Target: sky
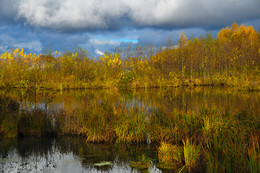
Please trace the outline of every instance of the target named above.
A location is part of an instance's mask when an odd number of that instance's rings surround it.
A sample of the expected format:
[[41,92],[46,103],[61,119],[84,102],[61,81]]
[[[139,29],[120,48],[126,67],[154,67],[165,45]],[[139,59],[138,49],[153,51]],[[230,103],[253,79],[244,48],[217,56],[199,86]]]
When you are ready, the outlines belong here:
[[239,24],[252,25],[256,30],[260,31],[260,0],[156,0],[0,0],[0,53],[4,52],[16,47],[23,48],[28,52],[43,53],[47,47],[51,47],[55,50],[62,52],[72,50],[77,47],[81,47],[89,51],[92,56],[102,55],[106,51],[112,51],[117,47],[124,47],[137,44],[141,45],[152,44],[156,46],[164,45],[170,37],[176,44],[181,32],[184,31],[188,37],[194,37],[204,35],[209,32],[215,37],[219,30],[226,26],[230,26],[235,22]]

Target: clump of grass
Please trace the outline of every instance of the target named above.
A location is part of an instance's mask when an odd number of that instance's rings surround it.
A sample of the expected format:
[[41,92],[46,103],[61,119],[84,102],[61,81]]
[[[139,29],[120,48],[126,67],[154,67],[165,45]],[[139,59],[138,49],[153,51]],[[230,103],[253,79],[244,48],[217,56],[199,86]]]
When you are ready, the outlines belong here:
[[190,171],[197,167],[197,163],[200,155],[200,149],[201,149],[200,145],[196,145],[196,144],[192,142],[193,141],[188,139],[185,141],[183,141],[183,152],[185,164],[185,166],[189,173],[190,172],[192,172]]
[[182,160],[183,154],[182,148],[177,146],[178,145],[173,145],[169,143],[163,142],[162,142],[158,149],[158,154],[159,164],[157,164],[157,167],[160,168],[168,168],[172,169],[177,168],[182,164]]
[[138,143],[145,142],[147,137],[147,124],[148,119],[146,114],[143,109],[131,108],[129,108],[129,112],[128,112],[125,110],[121,111],[121,113],[117,115],[117,121],[114,125],[115,132],[117,137],[117,141],[120,142]]
[[[205,156],[207,160],[208,166],[208,171],[213,172],[235,172],[243,170],[244,172],[246,167],[245,162],[245,132],[241,128],[236,120],[230,117],[220,118],[216,117],[215,119],[217,120],[212,127],[209,134],[204,134],[205,140],[204,147],[205,145],[204,152]],[[215,116],[220,116],[219,114]]]
[[250,142],[251,142],[248,147],[247,149],[248,159],[248,164],[247,162],[248,169],[250,173],[256,173],[260,171],[260,149],[259,140],[258,136],[251,136]]
[[160,110],[156,110],[152,113],[154,114],[151,116],[150,126],[149,129],[151,133],[151,140],[154,141],[172,141],[174,138],[174,127],[172,124],[171,117],[164,112]]
[[111,105],[102,103],[98,104],[94,103],[95,104],[91,103],[90,104],[85,106],[88,106],[84,112],[78,112],[78,116],[80,116],[79,121],[79,125],[80,129],[78,133],[80,134],[78,135],[84,136],[88,139],[85,140],[88,142],[111,142],[115,140],[115,134],[113,126],[114,118],[114,109]]
[[193,128],[194,123],[192,123],[193,119],[191,115],[187,113],[172,111],[174,112],[167,113],[161,110],[155,110],[151,118],[150,129],[151,133],[151,137],[153,141],[164,141],[177,143],[177,144],[181,142],[184,137],[189,135],[191,130],[191,128]]

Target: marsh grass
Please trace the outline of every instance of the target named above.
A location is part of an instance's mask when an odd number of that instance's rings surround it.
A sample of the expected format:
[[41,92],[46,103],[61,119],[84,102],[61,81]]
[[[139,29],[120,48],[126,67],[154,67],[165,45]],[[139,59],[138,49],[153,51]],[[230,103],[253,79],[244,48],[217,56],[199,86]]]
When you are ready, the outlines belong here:
[[117,121],[114,126],[118,142],[127,142],[131,143],[132,142],[136,143],[145,142],[145,141],[147,138],[147,133],[148,131],[147,126],[149,122],[148,123],[148,118],[146,113],[145,113],[143,109],[131,108],[130,108],[128,112],[128,113],[125,111],[119,111],[122,112],[118,115],[117,120]]
[[203,107],[196,111],[187,109],[166,111],[163,107],[149,110],[141,106],[129,106],[118,104],[111,104],[108,97],[106,101],[87,101],[83,108],[59,109],[55,112],[51,112],[34,107],[29,111],[21,110],[17,109],[17,104],[10,100],[0,104],[1,108],[0,113],[0,133],[1,137],[33,136],[63,135],[77,136],[81,136],[85,138],[87,142],[100,143],[111,143],[115,142],[136,143],[144,143],[149,139],[152,143],[161,145],[158,148],[158,167],[165,165],[169,168],[179,169],[187,171],[196,171],[201,170],[209,172],[259,172],[259,126],[260,128],[259,114],[249,110],[229,112],[225,108]]
[[201,147],[199,146],[201,145],[196,145],[196,144],[192,142],[193,141],[188,139],[185,141],[183,141],[183,153],[184,157],[185,167],[188,171],[189,172],[190,172],[195,169],[198,165],[197,165],[200,154]]
[[163,142],[162,141],[160,145],[158,148],[158,159],[159,163],[157,165],[158,168],[163,169],[168,169],[179,170],[180,173],[183,169],[189,172],[194,171],[198,167],[201,151],[201,146],[196,144],[197,143],[193,143],[191,139],[185,139],[187,140],[183,140],[183,145],[174,145],[169,143]]
[[98,104],[94,104],[90,103],[90,104],[86,105],[86,109],[79,112],[78,111],[76,116],[78,116],[81,118],[79,122],[79,128],[80,126],[79,134],[82,136],[86,136],[88,142],[111,142],[115,140],[115,133],[113,127],[114,117],[115,119],[113,107],[111,105],[102,103]]
[[[231,114],[223,110],[219,110],[207,108],[203,108],[197,115],[192,112],[189,112],[177,114],[169,114],[165,121],[159,119],[163,116],[155,114],[154,125],[157,121],[159,123],[156,125],[160,127],[161,131],[153,134],[158,135],[157,139],[165,140],[174,143],[179,147],[183,147],[183,162],[185,163],[183,167],[188,172],[197,170],[203,168],[207,170],[207,172],[255,172],[259,171],[259,117],[250,111],[242,111]],[[173,138],[165,138],[165,136],[159,136],[158,134],[163,132],[167,132],[163,135],[172,133]],[[162,152],[159,151],[162,150],[159,146],[158,150],[158,158],[162,158]],[[250,133],[255,132],[255,136],[249,139]],[[192,139],[196,139],[196,143],[192,142]],[[161,159],[159,159],[159,162],[165,162]],[[183,140],[182,144],[178,141]],[[164,157],[168,157],[166,153]],[[183,127],[180,130],[179,127]]]
[[160,111],[155,111],[151,119],[151,124],[150,122],[151,127],[152,139],[155,141],[166,141],[173,142],[177,144],[179,144],[187,137],[192,138],[200,135],[201,131],[200,132],[201,126],[201,118],[200,114],[195,114],[194,112],[182,110],[180,111],[176,111],[176,110],[168,114]]
[[246,167],[245,160],[246,157],[245,152],[245,147],[242,139],[243,135],[235,137],[225,137],[217,136],[213,139],[209,140],[206,144],[206,149],[204,153],[207,159],[208,167],[209,168],[207,168],[209,172],[214,172],[218,171],[223,172],[244,172]]
[[248,145],[247,152],[248,156],[248,160],[247,165],[250,173],[256,173],[260,171],[260,152],[259,137],[257,136],[251,135],[249,142],[251,142]]
[[175,168],[181,165],[182,164],[183,152],[182,148],[176,145],[170,144],[171,143],[162,142],[159,147],[158,150],[158,157],[160,165],[158,166],[164,167]]
[[127,108],[120,105],[114,106],[108,103],[93,103],[89,102],[91,103],[86,104],[84,108],[79,110],[80,109],[73,110],[69,113],[64,112],[60,111],[59,122],[60,120],[61,127],[63,134],[69,134],[78,135],[86,137],[87,142],[109,142],[109,143],[117,141],[117,142],[138,143],[142,143],[146,141],[147,137],[148,128],[147,128],[149,121],[147,114],[143,108],[138,109],[133,107]]

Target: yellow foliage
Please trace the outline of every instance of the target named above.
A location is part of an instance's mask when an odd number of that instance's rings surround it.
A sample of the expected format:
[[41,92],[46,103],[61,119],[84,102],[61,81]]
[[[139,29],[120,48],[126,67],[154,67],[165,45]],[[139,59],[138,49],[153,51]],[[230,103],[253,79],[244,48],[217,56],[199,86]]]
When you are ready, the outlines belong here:
[[[23,49],[19,48],[13,49],[0,55],[0,59],[4,59],[0,63],[4,75],[4,70],[15,71],[19,73],[22,69],[35,70],[35,68],[40,67],[37,75],[42,76],[49,80],[41,79],[41,82],[47,81],[46,86],[54,86],[63,81],[67,75],[74,75],[77,82],[77,87],[102,86],[108,84],[107,86],[121,86],[121,82],[125,80],[123,76],[129,72],[131,80],[134,78],[132,85],[137,87],[148,86],[163,86],[198,85],[238,85],[242,84],[249,87],[249,81],[254,81],[251,88],[255,88],[259,78],[257,75],[259,71],[259,56],[260,52],[259,33],[252,28],[244,25],[239,26],[233,23],[232,27],[223,28],[219,33],[216,40],[212,36],[208,35],[206,37],[196,38],[192,41],[187,38],[183,31],[180,35],[177,48],[172,46],[165,49],[147,49],[134,50],[133,54],[124,60],[116,53],[104,54],[99,60],[84,58],[80,60],[72,57],[78,57],[77,53],[62,56],[61,52],[55,51],[55,57],[42,55],[38,56],[34,53],[26,54]],[[10,80],[11,85],[15,85],[29,75],[13,75],[14,80]],[[244,76],[243,81],[238,82],[239,76]],[[136,58],[131,56],[136,54]],[[149,58],[144,57],[149,55]]]
[[108,55],[104,54],[104,55],[105,56],[100,58],[104,64],[110,67],[114,67],[112,68],[119,67],[122,63],[122,61],[120,59],[119,54],[113,53]]
[[180,164],[182,161],[182,149],[175,145],[170,144],[168,143],[162,142],[159,148],[158,149],[158,155],[159,161],[160,163],[169,164]]
[[258,34],[254,29],[252,26],[246,27],[245,25],[241,25],[240,27],[235,23],[234,23],[231,28],[227,27],[222,29],[218,34],[217,37],[218,41],[225,42],[230,39],[233,38],[233,39],[246,37],[248,39],[254,42],[258,42]]
[[184,32],[184,31],[180,34],[178,44],[179,48],[181,48],[185,47],[188,43],[188,39]]
[[230,30],[227,26],[226,28],[224,28],[218,33],[217,38],[219,41],[224,41],[222,42],[226,41],[230,34]]
[[7,58],[8,59],[10,60],[11,58],[11,53],[8,53]]
[[19,54],[19,48],[18,48],[13,52],[15,53],[13,53],[16,58],[17,54]]

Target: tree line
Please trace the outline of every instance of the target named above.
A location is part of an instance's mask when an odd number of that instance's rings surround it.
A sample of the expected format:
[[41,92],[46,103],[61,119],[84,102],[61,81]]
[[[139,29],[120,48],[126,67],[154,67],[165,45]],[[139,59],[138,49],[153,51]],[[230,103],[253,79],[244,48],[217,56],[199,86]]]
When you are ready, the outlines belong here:
[[124,50],[117,48],[114,52],[106,53],[99,58],[91,58],[88,52],[82,48],[78,48],[73,51],[63,53],[57,52],[51,52],[40,55],[32,54],[26,54],[23,49],[13,49],[0,55],[0,87],[5,88],[11,87],[40,88],[50,88],[59,90],[71,88],[108,88],[112,87],[127,88],[177,86],[187,85],[191,86],[202,85],[217,85],[238,86],[247,89],[260,89],[259,77],[260,73],[259,69],[260,63],[260,34],[251,26],[239,25],[235,23],[230,27],[222,28],[215,39],[211,34],[190,39],[182,32],[176,45],[170,43],[165,47],[142,46],[138,45],[134,48],[128,48]]

